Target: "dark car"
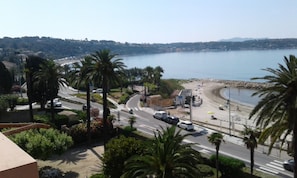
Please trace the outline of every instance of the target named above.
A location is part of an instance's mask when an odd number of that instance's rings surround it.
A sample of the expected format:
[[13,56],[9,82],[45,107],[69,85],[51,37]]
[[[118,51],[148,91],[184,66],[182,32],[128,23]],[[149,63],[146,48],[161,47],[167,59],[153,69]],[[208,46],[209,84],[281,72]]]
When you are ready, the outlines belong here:
[[292,159],[284,161],[283,165],[284,169],[288,170],[289,171],[293,171],[294,169],[294,161],[295,160]]
[[179,118],[174,116],[168,116],[165,121],[166,122],[170,124],[176,125],[179,121]]

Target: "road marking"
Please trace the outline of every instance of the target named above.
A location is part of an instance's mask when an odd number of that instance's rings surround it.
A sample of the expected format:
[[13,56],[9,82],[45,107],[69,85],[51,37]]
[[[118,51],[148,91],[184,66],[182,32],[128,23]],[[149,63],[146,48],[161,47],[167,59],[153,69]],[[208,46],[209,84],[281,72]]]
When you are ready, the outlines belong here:
[[211,151],[204,149],[200,150],[197,152],[203,153],[209,155],[212,153]]
[[284,169],[280,167],[277,167],[280,165],[276,166],[272,164],[267,163],[266,166],[273,167],[271,168],[277,169],[281,171],[284,171]]
[[139,131],[145,133],[149,135],[155,135],[153,133],[149,132],[139,129]]
[[274,175],[276,174],[260,169],[258,168],[255,169],[258,171],[263,172],[267,174]]
[[274,174],[278,174],[279,172],[276,171],[266,167],[262,166],[260,166],[259,169],[262,170],[267,171]]
[[190,143],[196,143],[192,141],[187,139],[183,139],[183,142]]

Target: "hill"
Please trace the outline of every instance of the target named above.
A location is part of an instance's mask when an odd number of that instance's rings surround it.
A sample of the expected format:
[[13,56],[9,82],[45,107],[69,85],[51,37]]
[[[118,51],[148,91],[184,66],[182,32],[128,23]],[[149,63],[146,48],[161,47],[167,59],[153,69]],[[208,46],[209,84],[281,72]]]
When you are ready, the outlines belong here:
[[147,54],[173,52],[188,52],[211,51],[221,51],[244,50],[262,50],[285,49],[297,49],[297,39],[266,39],[256,40],[256,39],[240,41],[228,41],[206,42],[184,43],[154,44],[123,43],[113,41],[103,40],[98,41],[96,40],[83,40],[61,39],[46,37],[29,37],[13,38],[5,37],[0,39],[0,61],[7,60],[5,61],[15,62],[18,54],[37,54],[42,57],[56,59],[73,56],[83,56],[92,53],[101,49],[109,49],[114,53],[123,55]]

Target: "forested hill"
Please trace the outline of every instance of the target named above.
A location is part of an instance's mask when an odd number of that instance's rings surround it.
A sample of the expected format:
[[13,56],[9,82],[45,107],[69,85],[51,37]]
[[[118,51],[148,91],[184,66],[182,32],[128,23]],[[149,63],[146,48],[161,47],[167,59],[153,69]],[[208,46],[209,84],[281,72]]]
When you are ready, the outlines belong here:
[[55,59],[72,56],[83,56],[92,53],[101,49],[109,49],[114,53],[122,55],[144,54],[161,53],[168,52],[211,51],[245,50],[256,50],[279,49],[297,49],[297,39],[271,39],[251,40],[240,42],[207,42],[185,43],[154,44],[149,44],[141,43],[143,44],[129,43],[121,43],[113,41],[103,40],[99,41],[95,40],[81,40],[61,39],[46,37],[31,37],[13,38],[5,37],[0,39],[0,61],[5,60],[13,62],[14,55],[19,54],[37,54],[43,57]]

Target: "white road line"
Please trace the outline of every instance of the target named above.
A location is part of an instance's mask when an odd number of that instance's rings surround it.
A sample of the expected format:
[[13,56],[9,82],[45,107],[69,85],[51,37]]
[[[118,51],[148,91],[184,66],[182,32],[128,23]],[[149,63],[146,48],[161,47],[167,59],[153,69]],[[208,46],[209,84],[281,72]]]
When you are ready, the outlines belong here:
[[258,168],[261,169],[265,171],[267,171],[274,174],[278,174],[279,172],[272,170],[269,168],[261,166],[261,167]]
[[278,167],[280,165],[276,166],[272,164],[268,163],[265,165],[273,168],[276,169],[277,169],[281,171],[285,171],[283,170],[285,169]]
[[187,139],[183,139],[183,142],[190,143],[196,143]]
[[274,175],[276,174],[260,169],[258,168],[255,169],[258,171],[263,172],[267,174]]
[[283,162],[276,160],[273,161],[277,163],[278,163],[282,165],[283,165]]
[[206,154],[209,154],[207,155],[211,154],[211,151],[204,149],[200,150],[198,152]]

